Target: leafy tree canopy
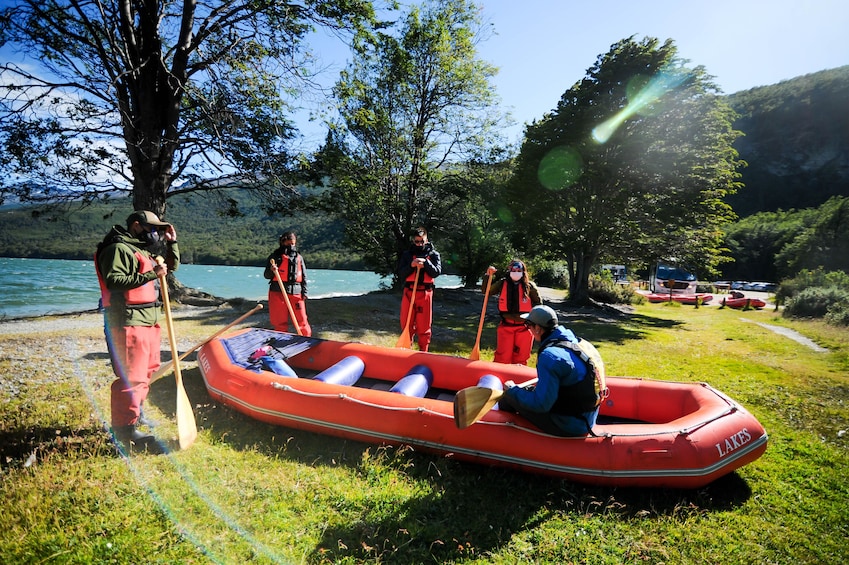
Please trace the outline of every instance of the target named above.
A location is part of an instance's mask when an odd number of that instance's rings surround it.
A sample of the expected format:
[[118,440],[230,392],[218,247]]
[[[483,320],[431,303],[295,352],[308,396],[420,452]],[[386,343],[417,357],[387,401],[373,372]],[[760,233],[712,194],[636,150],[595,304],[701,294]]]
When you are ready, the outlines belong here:
[[739,134],[731,128],[734,112],[715,94],[716,88],[702,67],[686,68],[671,39],[662,44],[652,37],[637,41],[630,37],[612,46],[608,53],[601,55],[584,79],[565,92],[553,112],[528,127],[508,194],[508,203],[516,216],[516,246],[550,257],[568,260],[571,298],[579,303],[587,300],[588,276],[599,259],[616,263],[645,264],[658,259],[671,259],[699,265],[708,273],[721,261],[721,226],[733,218],[733,212],[723,199],[738,188],[737,155],[731,145]]
[[334,88],[340,105],[341,122],[331,129],[325,145],[316,157],[316,170],[333,185],[325,195],[326,208],[344,221],[349,245],[363,252],[366,262],[381,275],[394,274],[398,253],[408,245],[411,228],[422,224],[438,240],[443,216],[438,188],[448,176],[465,174],[466,168],[457,164],[476,160],[494,140],[493,127],[499,118],[489,80],[497,69],[477,58],[475,45],[482,39],[478,8],[468,0],[440,0],[411,8],[395,29],[372,36],[359,34],[354,58]]
[[365,0],[223,0],[215,2],[164,2],[160,0],[17,0],[0,12],[0,45],[13,45],[27,56],[27,64],[3,63],[0,67],[0,167],[9,173],[0,178],[0,203],[9,196],[25,201],[107,198],[117,192],[132,193],[134,206],[164,214],[167,195],[218,187],[222,176],[261,181],[270,194],[292,193],[287,175],[294,168],[287,144],[295,133],[287,117],[291,101],[309,74],[309,54],[303,50],[303,38],[315,26],[363,32],[375,17],[371,3]]

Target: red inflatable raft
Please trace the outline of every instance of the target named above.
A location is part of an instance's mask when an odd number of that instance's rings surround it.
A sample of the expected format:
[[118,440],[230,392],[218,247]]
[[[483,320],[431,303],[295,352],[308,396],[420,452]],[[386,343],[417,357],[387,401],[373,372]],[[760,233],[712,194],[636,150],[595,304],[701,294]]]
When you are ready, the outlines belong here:
[[407,445],[477,463],[504,466],[596,485],[689,488],[701,487],[759,458],[767,448],[767,434],[755,417],[731,399],[706,384],[610,377],[606,380],[611,393],[605,400],[592,436],[565,439],[543,433],[521,417],[493,409],[478,422],[459,430],[454,420],[453,402],[456,391],[485,382],[526,382],[537,375],[532,368],[408,350],[309,338],[269,330],[252,328],[208,342],[199,350],[198,361],[209,394],[216,400],[260,421],[366,442]]
[[758,298],[749,298],[744,296],[736,297],[724,297],[721,302],[721,305],[736,309],[751,308],[760,309],[766,307],[766,302]]
[[700,304],[707,304],[713,299],[713,295],[708,293],[690,294],[682,294],[654,293],[646,295],[647,300],[652,303],[657,303],[673,301],[688,305],[694,305],[700,300]]

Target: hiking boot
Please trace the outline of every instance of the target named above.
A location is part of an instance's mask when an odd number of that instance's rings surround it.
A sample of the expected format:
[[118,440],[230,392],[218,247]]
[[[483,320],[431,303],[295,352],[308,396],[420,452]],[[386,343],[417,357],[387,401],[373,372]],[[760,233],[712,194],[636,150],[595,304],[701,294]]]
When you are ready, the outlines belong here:
[[150,451],[155,453],[160,451],[156,439],[153,435],[142,432],[137,429],[135,425],[128,425],[126,426],[113,426],[113,433],[116,440],[128,451]]

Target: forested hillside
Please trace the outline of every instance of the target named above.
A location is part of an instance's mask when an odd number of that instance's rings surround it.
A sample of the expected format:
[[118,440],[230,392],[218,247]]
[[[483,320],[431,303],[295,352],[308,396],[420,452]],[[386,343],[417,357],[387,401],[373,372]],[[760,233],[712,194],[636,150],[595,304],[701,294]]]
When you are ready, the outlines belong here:
[[815,208],[834,196],[849,196],[849,65],[799,77],[776,84],[739,92],[728,96],[728,103],[741,115],[733,126],[745,134],[734,145],[748,165],[741,172],[745,187],[728,200],[740,218],[762,211]]
[[[295,217],[268,216],[257,201],[248,192],[231,190],[224,195],[238,201],[242,215],[235,217],[222,215],[223,203],[209,196],[178,196],[169,200],[167,220],[176,226],[184,262],[201,264],[262,265],[268,255],[276,246],[279,234],[290,229],[297,232],[299,246],[309,266],[315,268],[363,269],[358,253],[341,247],[342,227],[319,214],[299,214]],[[97,244],[115,223],[123,225],[132,208],[129,199],[117,199],[107,203],[96,204],[63,215],[62,219],[54,219],[51,213],[33,218],[31,207],[8,208],[0,212],[3,228],[0,232],[0,256],[84,259],[91,258]]]

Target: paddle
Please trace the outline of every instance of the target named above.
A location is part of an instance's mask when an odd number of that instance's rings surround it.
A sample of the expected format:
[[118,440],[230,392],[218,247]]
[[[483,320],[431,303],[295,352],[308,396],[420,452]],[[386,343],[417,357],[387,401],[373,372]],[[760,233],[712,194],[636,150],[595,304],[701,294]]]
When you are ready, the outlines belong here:
[[480,353],[479,348],[482,331],[490,288],[494,272],[490,272],[486,287],[480,320],[475,343],[469,357],[470,360],[480,360]]
[[395,345],[396,348],[410,348],[412,343],[411,342],[410,327],[416,294],[417,284],[418,282],[421,265],[417,265],[416,270],[416,276],[414,280],[408,313],[405,326]]
[[[180,362],[189,355],[242,321],[263,308],[262,304],[257,304],[254,308],[226,326],[222,328],[212,335],[185,352],[177,358]],[[151,377],[151,383],[159,379],[174,367],[174,360],[172,359],[160,367]]]
[[[167,286],[165,275],[159,275],[161,292],[173,361],[177,390],[177,398],[176,415],[179,445],[181,449],[185,449],[192,445],[197,436],[197,428],[191,404],[184,387],[179,362],[179,357]],[[161,264],[163,262],[161,258],[157,258],[157,262]]]
[[295,327],[296,331],[299,336],[303,334],[293,309],[284,285],[279,273],[275,260],[270,258],[270,263],[281,291],[288,310],[291,322]]
[[[487,387],[473,386],[458,391],[454,400],[454,418],[456,426],[460,429],[464,429],[481,419],[498,401],[504,394],[504,390],[495,390]],[[523,388],[534,384],[538,381],[537,377],[517,385]]]

